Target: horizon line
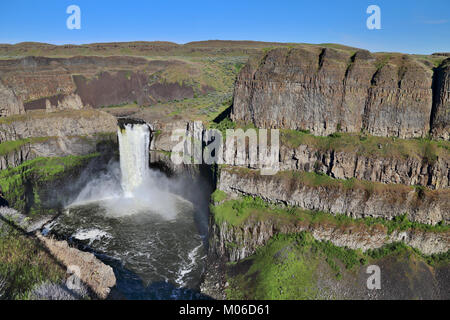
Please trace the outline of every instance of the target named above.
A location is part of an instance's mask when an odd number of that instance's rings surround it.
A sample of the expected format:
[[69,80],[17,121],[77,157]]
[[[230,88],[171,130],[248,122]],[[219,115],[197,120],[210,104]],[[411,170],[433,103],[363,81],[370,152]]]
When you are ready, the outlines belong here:
[[370,51],[370,50],[340,43],[329,42],[323,43],[292,42],[265,41],[253,40],[234,40],[212,39],[206,40],[198,40],[181,43],[176,42],[172,41],[160,40],[140,40],[118,41],[105,41],[81,43],[58,43],[34,41],[24,41],[13,43],[0,43],[0,45],[6,45],[15,46],[27,44],[37,44],[55,46],[61,47],[68,46],[81,46],[105,44],[112,44],[143,43],[151,43],[170,44],[178,46],[181,46],[198,43],[215,42],[253,43],[258,44],[268,44],[291,45],[309,45],[316,46],[333,45],[338,45],[352,49],[359,49],[368,51],[372,53],[395,53],[417,55],[436,55],[440,53],[449,53],[444,50],[430,53],[412,53],[396,51]]

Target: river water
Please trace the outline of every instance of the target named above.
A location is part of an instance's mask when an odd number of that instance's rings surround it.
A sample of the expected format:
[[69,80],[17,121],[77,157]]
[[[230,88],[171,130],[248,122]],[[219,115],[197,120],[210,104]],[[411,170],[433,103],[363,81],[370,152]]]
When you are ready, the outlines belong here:
[[[104,172],[95,173],[76,198],[55,221],[45,227],[45,231],[68,239],[93,252],[103,261],[113,267],[117,280],[115,291],[119,297],[130,299],[194,299],[205,298],[199,292],[199,287],[206,260],[207,211],[175,194],[174,190],[201,192],[199,187],[194,189],[179,180],[174,181],[148,168],[149,128],[144,124],[126,125],[118,130],[120,153],[120,168],[117,163]],[[193,197],[200,200],[200,194]]]
[[195,212],[191,204],[179,199],[176,206],[178,210],[175,218],[169,220],[149,210],[117,217],[110,216],[104,206],[94,203],[67,208],[63,214],[47,228],[53,233],[67,236],[72,240],[94,251],[100,259],[113,267],[117,280],[117,291],[127,299],[197,299],[202,297],[198,292],[206,257],[205,242],[205,236],[199,233],[195,220]]

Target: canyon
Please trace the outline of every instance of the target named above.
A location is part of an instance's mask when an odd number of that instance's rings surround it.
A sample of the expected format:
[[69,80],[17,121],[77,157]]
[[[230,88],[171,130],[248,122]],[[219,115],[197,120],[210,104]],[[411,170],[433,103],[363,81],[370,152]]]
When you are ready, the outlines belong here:
[[[207,242],[208,258],[203,284],[195,290],[214,298],[258,298],[255,288],[266,282],[258,276],[278,266],[290,266],[291,259],[316,266],[323,276],[315,279],[320,295],[288,295],[258,296],[265,298],[417,298],[417,287],[426,288],[420,298],[448,299],[448,292],[437,283],[448,283],[448,263],[450,207],[450,59],[443,53],[426,56],[395,53],[372,53],[365,50],[338,45],[322,45],[208,41],[183,45],[145,42],[59,46],[31,43],[0,45],[0,184],[4,196],[15,209],[30,216],[31,220],[50,219],[88,182],[88,173],[104,170],[107,163],[118,156],[117,122],[146,123],[149,127],[149,165],[173,177],[187,175],[203,183],[212,189]],[[174,129],[182,129],[206,146],[211,142],[208,129],[280,129],[279,172],[273,175],[260,175],[261,166],[250,164],[249,154],[227,153],[227,164],[174,164],[170,158],[175,142],[170,138]],[[362,280],[366,261],[409,276],[412,282],[397,281],[394,273],[386,275],[388,289],[377,295],[363,288],[351,290],[352,283]],[[348,255],[357,262],[347,268],[343,260]],[[274,259],[269,265],[262,263],[268,256]],[[101,289],[103,299],[108,296],[109,289]],[[329,252],[341,252],[340,260]],[[306,254],[303,248],[317,248]],[[110,276],[107,287],[114,286]],[[66,181],[78,181],[70,187]]]

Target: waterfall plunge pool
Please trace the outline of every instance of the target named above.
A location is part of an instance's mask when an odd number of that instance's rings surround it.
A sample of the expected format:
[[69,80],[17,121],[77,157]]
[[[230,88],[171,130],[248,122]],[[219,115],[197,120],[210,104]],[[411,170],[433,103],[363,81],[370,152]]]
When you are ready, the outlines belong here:
[[169,179],[159,172],[149,169],[148,160],[150,133],[146,124],[124,124],[118,131],[120,156],[120,164],[111,162],[105,172],[96,172],[77,197],[56,220],[45,226],[44,231],[71,240],[86,250],[94,252],[98,258],[113,268],[117,279],[117,284],[113,290],[118,296],[128,299],[199,299],[206,298],[199,293],[199,288],[206,261],[207,228],[208,221],[207,200],[210,196],[191,194],[190,199],[202,199],[207,201],[189,201],[178,195],[190,189],[192,182],[181,179]]

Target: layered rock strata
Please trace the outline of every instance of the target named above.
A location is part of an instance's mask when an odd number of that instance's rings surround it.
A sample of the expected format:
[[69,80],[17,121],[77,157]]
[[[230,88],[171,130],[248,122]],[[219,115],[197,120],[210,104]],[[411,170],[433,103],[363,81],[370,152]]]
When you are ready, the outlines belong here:
[[402,242],[418,250],[424,254],[428,255],[446,252],[450,249],[450,234],[445,232],[427,232],[419,230],[409,230],[403,231],[395,230],[389,234],[386,228],[380,226],[360,228],[350,226],[314,225],[293,219],[290,223],[282,222],[282,219],[270,218],[261,220],[250,218],[241,225],[234,226],[226,222],[212,224],[210,239],[210,252],[233,262],[245,259],[255,253],[258,248],[265,245],[276,234],[289,234],[309,231],[316,240],[332,242],[335,246],[366,250],[379,248],[389,243]]
[[[360,50],[353,54],[349,51],[326,48],[310,48],[278,48],[269,51],[259,58],[251,60],[241,71],[235,84],[234,103],[232,117],[235,121],[251,122],[259,128],[286,128],[298,130],[308,130],[315,135],[328,135],[337,131],[348,132],[358,132],[362,131],[379,136],[393,136],[402,138],[425,137],[431,132],[437,137],[448,137],[448,121],[446,117],[448,106],[448,58],[434,74],[429,66],[407,55],[393,54],[374,54]],[[447,128],[447,135],[443,133]]]
[[385,185],[360,181],[355,181],[348,183],[331,179],[324,181],[311,179],[306,176],[297,176],[291,172],[281,172],[272,176],[261,176],[258,171],[254,170],[225,167],[221,169],[219,182],[217,188],[230,194],[256,196],[271,202],[295,206],[310,210],[322,211],[337,214],[345,214],[353,218],[378,217],[390,220],[405,213],[411,221],[434,225],[442,221],[447,224],[450,220],[450,189],[432,191],[399,185]]

